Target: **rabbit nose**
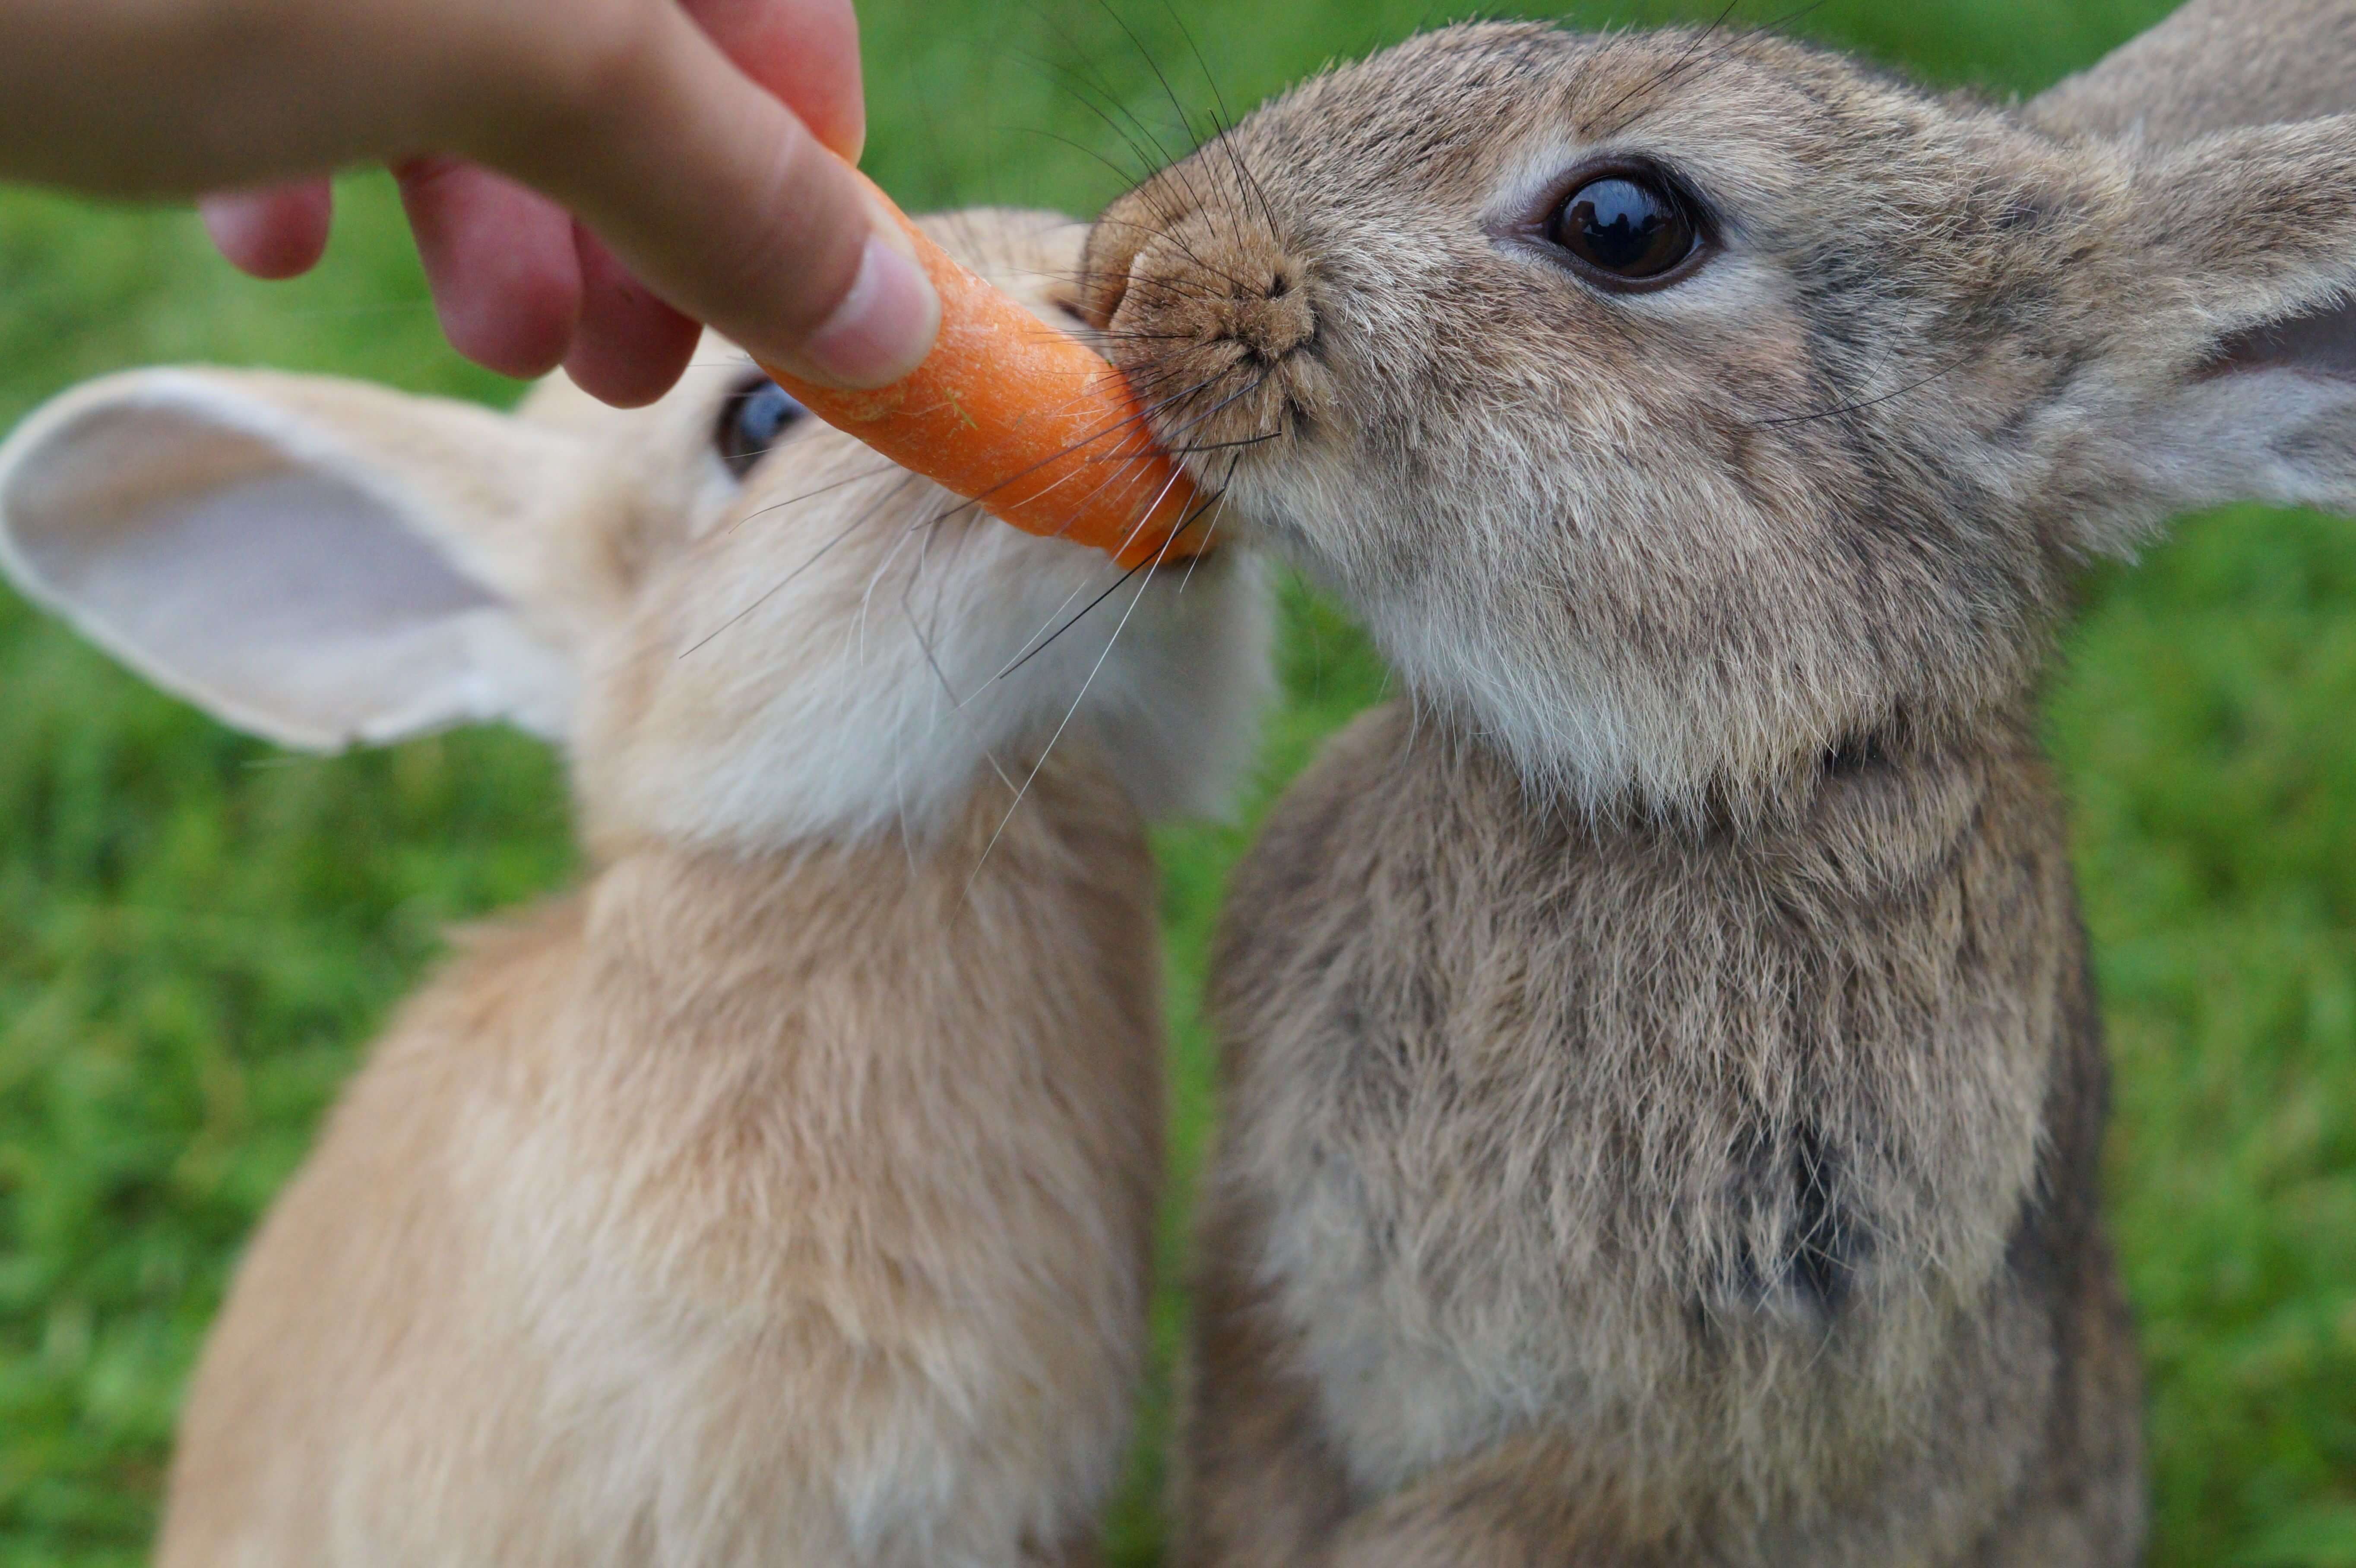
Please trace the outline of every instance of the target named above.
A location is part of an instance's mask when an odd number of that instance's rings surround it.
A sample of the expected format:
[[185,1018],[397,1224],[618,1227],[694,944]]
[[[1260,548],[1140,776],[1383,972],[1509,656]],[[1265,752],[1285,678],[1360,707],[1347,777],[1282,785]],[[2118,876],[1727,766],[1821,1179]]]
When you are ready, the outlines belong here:
[[1312,303],[1290,263],[1273,269],[1265,293],[1248,293],[1239,289],[1226,302],[1226,318],[1217,336],[1238,342],[1263,365],[1274,365],[1314,338],[1317,325]]
[[1219,247],[1210,236],[1196,234],[1165,247],[1141,248],[1113,258],[1114,265],[1089,280],[1085,313],[1100,329],[1119,335],[1123,329],[1163,345],[1237,346],[1262,368],[1274,368],[1317,337],[1318,319],[1302,265],[1289,256],[1252,253],[1232,244]]
[[1228,448],[1232,463],[1276,438],[1311,439],[1332,413],[1337,383],[1323,361],[1319,301],[1319,261],[1290,245],[1256,207],[1210,204],[1218,192],[1174,176],[1140,188],[1108,210],[1092,233],[1083,268],[1084,313],[1103,328],[1103,353],[1150,394],[1157,432],[1166,443],[1189,451]]
[[1318,325],[1306,267],[1251,211],[1205,205],[1206,193],[1185,189],[1186,201],[1174,200],[1162,180],[1130,194],[1102,217],[1088,240],[1079,287],[1079,313],[1100,331],[1142,333],[1157,344],[1237,345],[1262,367],[1272,367],[1314,339]]

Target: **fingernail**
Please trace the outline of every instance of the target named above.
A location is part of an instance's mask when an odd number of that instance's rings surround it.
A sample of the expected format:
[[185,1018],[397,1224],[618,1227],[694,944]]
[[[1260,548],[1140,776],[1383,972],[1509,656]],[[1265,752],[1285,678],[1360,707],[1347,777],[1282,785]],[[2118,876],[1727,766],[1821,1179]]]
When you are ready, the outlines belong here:
[[937,294],[920,264],[875,233],[864,244],[861,264],[851,290],[835,312],[803,345],[802,358],[826,379],[846,387],[871,388],[887,385],[911,373],[930,351],[938,330],[941,308]]

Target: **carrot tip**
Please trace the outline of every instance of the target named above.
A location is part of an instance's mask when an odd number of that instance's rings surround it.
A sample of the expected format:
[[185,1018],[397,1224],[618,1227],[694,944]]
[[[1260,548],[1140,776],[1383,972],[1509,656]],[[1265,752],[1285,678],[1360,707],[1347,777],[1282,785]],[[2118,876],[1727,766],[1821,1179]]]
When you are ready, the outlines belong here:
[[1130,570],[1197,554],[1209,544],[1203,498],[1185,471],[1150,438],[1147,411],[1119,372],[1084,343],[1049,325],[954,260],[876,190],[876,196],[905,228],[942,300],[942,324],[937,347],[913,374],[880,390],[851,390],[818,386],[763,367],[809,411],[912,472],[922,475],[1020,529],[1100,549]]

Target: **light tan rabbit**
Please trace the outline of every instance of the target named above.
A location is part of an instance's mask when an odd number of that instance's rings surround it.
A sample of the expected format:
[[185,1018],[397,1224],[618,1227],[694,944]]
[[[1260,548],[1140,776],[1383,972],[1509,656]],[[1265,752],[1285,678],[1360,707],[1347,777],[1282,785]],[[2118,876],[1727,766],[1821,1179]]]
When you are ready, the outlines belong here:
[[2201,5],[2143,47],[2023,112],[1932,95],[1813,48],[1730,31],[1587,36],[1529,24],[1454,27],[1310,81],[1115,205],[1091,236],[1087,304],[1132,375],[1180,392],[1156,417],[1236,498],[1247,527],[1355,604],[1410,694],[1344,734],[1278,809],[1233,889],[1215,970],[1226,1118],[1205,1191],[1182,1519],[1194,1564],[1609,1568],[2128,1564],[2143,1544],[2137,1367],[2096,1200],[2105,1072],[2057,796],[2034,738],[2033,699],[2080,564],[2132,548],[2175,509],[2233,497],[2356,506],[2356,119],[2222,129],[2356,101],[2356,34],[2347,5]]
[[[1141,1354],[1162,1115],[1155,883],[1139,812],[1214,805],[1248,750],[1268,635],[1253,571],[1234,551],[1098,598],[1121,574],[1103,557],[986,521],[810,421],[732,351],[712,359],[654,409],[620,414],[552,384],[513,417],[351,385],[255,374],[152,371],[96,383],[37,413],[0,458],[0,521],[16,581],[148,676],[244,727],[301,747],[382,741],[455,722],[507,718],[562,741],[572,756],[592,869],[578,893],[473,935],[382,1040],[246,1257],[187,1400],[159,1556],[165,1565],[995,1564],[1089,1561],[1099,1507],[1120,1463]],[[935,232],[1052,320],[1083,231],[1044,215],[971,213]]]

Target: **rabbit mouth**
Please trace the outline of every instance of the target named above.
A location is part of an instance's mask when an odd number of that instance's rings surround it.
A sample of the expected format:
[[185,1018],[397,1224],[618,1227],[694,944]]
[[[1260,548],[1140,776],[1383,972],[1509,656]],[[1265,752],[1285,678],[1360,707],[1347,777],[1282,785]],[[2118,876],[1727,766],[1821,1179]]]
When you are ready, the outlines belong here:
[[1290,382],[1285,367],[1250,363],[1214,344],[1196,349],[1158,354],[1143,368],[1111,356],[1139,389],[1147,426],[1157,445],[1176,463],[1201,496],[1189,520],[1211,534],[1282,548],[1307,539],[1307,530],[1288,520],[1280,496],[1300,463],[1314,418]]
[[[1160,442],[1199,479],[1216,488],[1229,474],[1277,455],[1311,435],[1318,421],[1317,400],[1305,382],[1307,370],[1316,365],[1316,333],[1311,307],[1276,301],[1244,302],[1216,323],[1173,324],[1140,310],[1145,319],[1131,326],[1129,309],[1108,335],[1114,356],[1145,399],[1151,424]],[[1120,352],[1123,337],[1152,346],[1143,356]]]
[[1325,520],[1319,496],[1332,476],[1318,471],[1323,467],[1281,438],[1232,450],[1197,450],[1178,460],[1205,498],[1200,519],[1211,540],[1241,545],[1267,552],[1329,585],[1338,582],[1333,527]]

